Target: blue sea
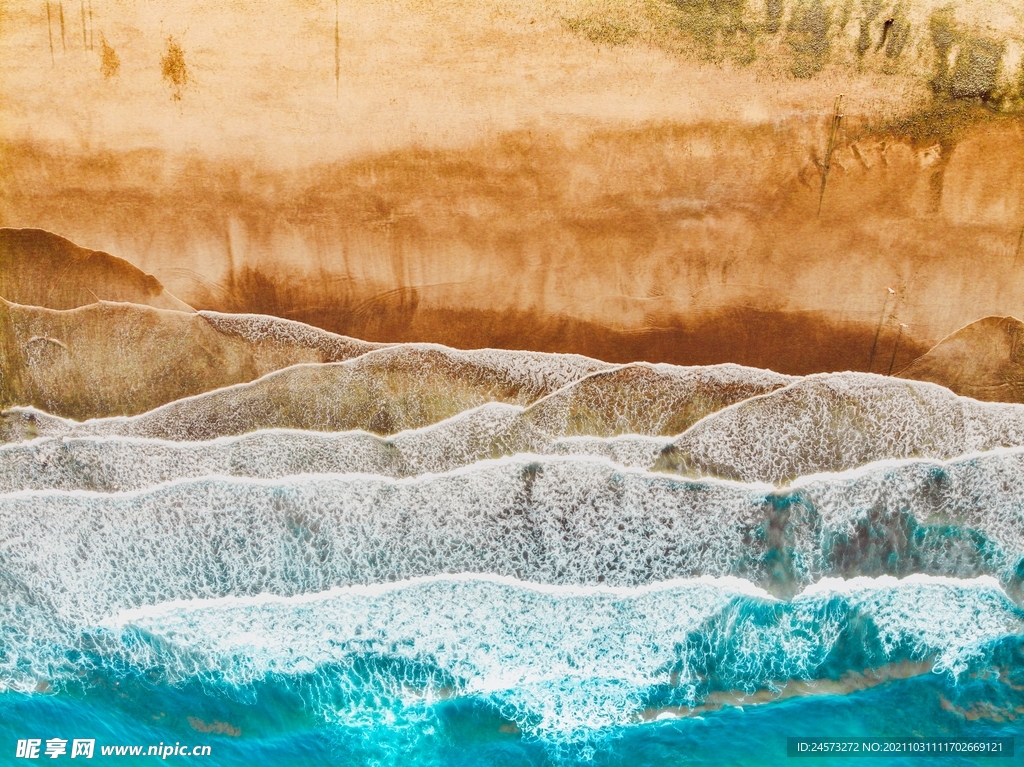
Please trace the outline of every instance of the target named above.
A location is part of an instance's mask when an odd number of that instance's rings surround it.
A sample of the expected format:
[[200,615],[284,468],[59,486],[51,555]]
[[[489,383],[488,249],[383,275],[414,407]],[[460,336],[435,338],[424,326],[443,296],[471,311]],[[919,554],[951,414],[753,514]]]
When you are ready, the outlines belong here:
[[[20,738],[94,738],[99,762],[156,761],[158,757],[103,756],[101,746],[209,745],[209,757],[168,756],[168,762],[293,765],[772,765],[787,762],[787,737],[872,738],[1011,738],[1020,735],[1024,710],[1024,641],[1010,633],[1022,616],[990,584],[924,583],[808,598],[806,606],[750,596],[722,596],[714,583],[683,584],[636,594],[539,591],[485,579],[440,579],[378,592],[359,590],[292,604],[285,600],[181,606],[130,620],[131,630],[106,629],[91,637],[92,652],[79,654],[52,647],[49,659],[76,673],[59,691],[9,692],[0,697],[0,728],[9,760]],[[921,647],[919,631],[873,625],[869,613],[899,605],[909,589],[936,621],[953,609],[970,612],[967,626],[953,624],[932,647]],[[1020,755],[1010,759],[953,755],[925,757],[927,763],[948,765],[1020,763]],[[959,642],[959,631],[974,632],[977,624],[994,629],[982,643]],[[941,658],[952,643],[944,671],[927,670],[913,658]],[[919,764],[919,757],[871,758],[871,764]],[[797,764],[847,763],[849,759],[809,758]],[[1007,635],[998,636],[997,622],[1006,621]]]

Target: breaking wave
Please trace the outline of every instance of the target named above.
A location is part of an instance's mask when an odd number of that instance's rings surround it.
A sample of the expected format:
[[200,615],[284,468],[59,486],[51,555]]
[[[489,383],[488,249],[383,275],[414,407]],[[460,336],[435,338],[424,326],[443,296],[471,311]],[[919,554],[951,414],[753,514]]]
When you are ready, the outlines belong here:
[[794,681],[841,680],[853,670],[917,662],[954,678],[990,660],[999,643],[1024,630],[1024,616],[991,579],[889,578],[820,583],[789,601],[779,601],[741,581],[706,578],[653,584],[644,588],[544,587],[491,576],[445,576],[292,597],[261,596],[163,604],[115,614],[106,620],[68,625],[44,644],[41,636],[12,637],[8,626],[8,680],[74,688],[83,670],[103,676],[132,674],[171,685],[198,684],[210,694],[238,698],[268,684],[292,691],[317,715],[336,728],[406,727],[420,724],[437,704],[457,698],[481,701],[515,724],[527,736],[556,742],[589,737],[602,730],[634,724],[666,712],[696,708],[720,691],[780,691]]

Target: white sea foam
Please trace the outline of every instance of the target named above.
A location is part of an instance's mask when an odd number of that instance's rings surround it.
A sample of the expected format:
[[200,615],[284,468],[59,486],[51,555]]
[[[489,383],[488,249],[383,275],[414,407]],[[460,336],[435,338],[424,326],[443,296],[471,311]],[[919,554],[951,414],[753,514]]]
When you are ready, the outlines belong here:
[[77,619],[170,599],[268,593],[291,595],[355,583],[371,583],[455,571],[486,572],[548,583],[632,585],[678,577],[734,574],[765,578],[766,543],[751,533],[762,520],[766,487],[743,487],[720,482],[690,482],[621,467],[600,459],[521,456],[483,463],[444,475],[395,480],[362,475],[293,477],[279,480],[221,478],[181,481],[152,489],[111,495],[88,492],[27,491],[0,497],[0,561],[9,584],[39,583],[35,587],[59,615]]
[[907,534],[897,522],[901,516],[910,515],[918,525],[942,530],[946,526],[957,526],[967,533],[958,539],[954,535],[943,534],[940,548],[934,552],[947,562],[964,561],[968,550],[974,546],[970,536],[971,531],[980,532],[1007,557],[1007,567],[1014,568],[1024,555],[1024,447],[968,454],[946,461],[915,459],[877,462],[850,472],[809,476],[794,482],[789,491],[814,510],[825,537],[840,535],[856,537],[858,527],[870,523],[880,527],[889,525],[891,541]]
[[782,482],[815,472],[840,471],[883,459],[922,457],[942,459],[995,447],[1024,445],[1024,405],[985,403],[959,396],[938,385],[893,379],[870,374],[846,373],[812,375],[768,394],[757,396],[709,415],[680,436],[663,459],[663,466],[687,473],[708,474],[750,481]]
[[[439,582],[467,584],[478,583],[509,587],[560,598],[597,597],[633,598],[673,589],[712,587],[732,596],[743,596],[768,601],[778,601],[776,597],[758,586],[744,579],[730,576],[703,576],[668,580],[635,586],[585,585],[563,585],[524,581],[514,577],[482,573],[453,573],[444,575],[424,576],[382,583],[360,584],[332,588],[326,591],[287,596],[265,593],[248,596],[234,596],[205,599],[174,600],[121,611],[98,624],[105,627],[119,628],[145,620],[155,619],[183,610],[201,610],[243,607],[285,606],[318,603],[331,598],[382,597],[393,592]],[[800,595],[840,592],[844,585],[853,581],[870,584],[877,579],[859,578],[848,580],[830,578],[805,589]],[[881,584],[931,582],[971,584],[965,579],[925,577],[921,579],[911,577],[902,580],[886,577],[877,580]],[[999,584],[990,578],[978,578],[974,582],[999,589]]]
[[[1024,449],[965,457],[952,462],[906,461],[833,477],[818,476],[782,492],[771,485],[714,480],[693,481],[621,466],[600,458],[519,455],[470,465],[451,472],[397,480],[368,474],[239,478],[211,476],[115,494],[81,491],[23,491],[0,497],[0,560],[9,583],[22,583],[46,572],[49,596],[64,614],[96,615],[152,601],[266,592],[285,595],[455,571],[487,572],[555,584],[635,585],[678,577],[739,575],[784,589],[828,575],[915,571],[962,576],[990,573],[1009,583],[1024,552],[1024,502],[1017,491],[1024,475]],[[217,443],[224,446],[260,439],[260,461],[305,464],[312,449],[275,441],[300,435],[270,433]],[[149,471],[148,441],[115,440],[88,444],[105,455],[113,444],[129,462],[135,450],[141,471]],[[323,434],[325,460],[343,462],[346,455]],[[371,435],[347,435],[365,440],[377,450],[380,441]],[[861,529],[873,529],[865,543],[857,543]]]
[[814,597],[825,595],[842,595],[847,596],[864,592],[874,592],[884,589],[892,589],[907,586],[931,586],[948,588],[961,587],[975,587],[995,593],[1003,591],[998,581],[990,576],[981,576],[970,579],[915,573],[901,578],[889,575],[871,577],[859,576],[851,578],[825,577],[803,588],[795,599]]

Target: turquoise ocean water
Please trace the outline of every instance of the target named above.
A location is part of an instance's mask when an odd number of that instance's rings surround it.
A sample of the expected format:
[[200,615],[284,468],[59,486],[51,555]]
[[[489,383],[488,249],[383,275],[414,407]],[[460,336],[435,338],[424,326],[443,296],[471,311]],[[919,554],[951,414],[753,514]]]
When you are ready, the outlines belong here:
[[[84,689],[53,695],[6,694],[0,704],[0,725],[7,764],[19,738],[87,736],[107,745],[180,743],[211,745],[211,757],[167,757],[171,763],[195,762],[222,765],[535,765],[715,765],[838,764],[856,763],[906,765],[1019,764],[1022,760],[960,757],[843,759],[787,759],[786,736],[874,737],[949,736],[1002,737],[1020,737],[1024,693],[1002,680],[980,675],[956,684],[941,676],[927,674],[847,694],[788,699],[768,705],[724,708],[695,717],[608,728],[581,744],[544,742],[510,731],[499,707],[485,700],[445,701],[417,711],[417,723],[399,728],[386,721],[356,727],[324,722],[322,716],[304,705],[303,696],[287,685],[262,685],[239,696],[214,694],[194,684],[163,685],[135,677],[95,679]],[[189,722],[198,718],[208,723],[231,722],[237,729],[231,733],[199,733]],[[104,757],[97,752],[96,763],[156,762],[158,757]],[[1020,668],[1024,666],[1019,646],[1000,648]]]

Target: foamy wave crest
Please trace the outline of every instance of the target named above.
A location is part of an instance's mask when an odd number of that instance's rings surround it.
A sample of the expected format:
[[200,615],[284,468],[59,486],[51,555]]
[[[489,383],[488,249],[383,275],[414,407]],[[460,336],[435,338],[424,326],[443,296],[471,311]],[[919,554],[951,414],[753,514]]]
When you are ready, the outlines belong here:
[[300,474],[358,473],[400,477],[427,472],[440,473],[484,459],[519,452],[541,452],[547,440],[521,420],[522,407],[493,403],[459,414],[437,424],[384,438],[363,431],[325,432],[266,430],[203,442],[185,442],[129,437],[50,437],[0,446],[0,493],[26,489],[84,489],[108,492],[137,489],[172,480],[217,475],[274,478]]
[[315,352],[322,361],[339,361],[351,358],[372,350],[394,345],[362,341],[334,333],[300,322],[269,315],[249,314],[232,314],[203,310],[196,313],[211,326],[224,335],[237,337],[261,351],[265,348],[275,349],[280,348],[306,349]]
[[935,384],[898,380],[870,374],[846,373],[810,376],[771,393],[752,398],[706,417],[680,436],[659,460],[658,467],[691,475],[710,475],[747,481],[782,482],[815,472],[847,470],[880,459],[920,457],[947,459],[970,452],[1024,444],[1024,406],[981,402],[958,396]]
[[650,467],[670,444],[672,439],[665,437],[654,437],[639,435],[623,435],[609,438],[587,437],[573,437],[557,439],[546,445],[539,451],[556,455],[602,457],[627,467]]
[[[455,352],[397,348],[374,351],[346,363],[294,367],[255,382],[176,402],[140,416],[72,422],[20,407],[4,412],[0,427],[6,442],[43,437],[130,436],[177,441],[198,441],[248,433],[262,428],[366,431],[393,436],[375,447],[364,436],[339,437],[335,446],[353,458],[339,458],[329,470],[377,472],[393,476],[446,471],[483,459],[522,452],[604,456],[621,463],[698,476],[781,483],[812,473],[841,471],[885,459],[921,458],[946,459],[971,452],[1024,444],[1024,406],[982,402],[960,397],[936,385],[853,373],[812,376],[728,406],[728,397],[781,384],[775,375],[732,366],[657,372],[656,381],[675,381],[654,397],[649,412],[630,386],[620,400],[614,386],[620,373],[634,383],[653,375],[649,366],[632,366],[588,376],[530,404],[549,385],[561,383],[564,377],[534,376],[527,368],[510,377],[476,359],[454,359]],[[721,405],[725,408],[705,416],[670,443],[655,435]],[[672,396],[680,399],[677,417],[653,405]],[[311,446],[309,473],[331,464]],[[294,443],[319,444],[317,437],[289,438]],[[572,436],[590,427],[598,436]],[[638,433],[601,437],[628,428]],[[242,455],[255,443],[239,444]],[[396,354],[401,364],[384,355]]]
[[[464,352],[415,345],[395,347],[344,366],[306,366],[285,371],[250,384],[180,401],[134,418],[94,419],[81,424],[27,408],[14,408],[4,414],[7,441],[44,436],[129,435],[180,440],[207,439],[269,427],[326,430],[351,428],[387,433],[437,421],[490,400],[528,405],[515,429],[536,435],[519,448],[541,451],[539,436],[554,439],[584,435],[597,437],[675,435],[710,413],[746,398],[782,387],[793,378],[735,365],[684,368],[668,365],[634,364],[600,372],[609,365],[569,355],[548,355],[492,350]],[[462,464],[446,461],[433,470],[446,470]],[[473,431],[478,422],[462,421],[459,427]],[[506,454],[489,449],[474,458]],[[224,416],[217,409],[231,406],[237,411]],[[303,410],[302,399],[310,397],[313,407]]]
[[834,682],[853,670],[909,661],[925,661],[935,669],[957,675],[987,662],[993,645],[1024,630],[1024,617],[993,581],[914,578],[824,583],[789,602],[778,602],[741,581],[704,579],[663,583],[640,589],[541,587],[488,576],[450,576],[371,587],[357,587],[294,598],[259,597],[171,604],[121,613],[106,622],[65,627],[58,652],[38,634],[7,635],[4,676],[12,681],[11,657],[18,660],[22,677],[34,675],[57,685],[76,684],[85,668],[101,674],[134,673],[172,684],[200,681],[212,694],[243,695],[255,685],[286,686],[336,727],[397,726],[421,720],[446,698],[470,698],[490,704],[532,737],[562,742],[650,718],[651,710],[697,706],[716,690],[780,692],[790,680]]

